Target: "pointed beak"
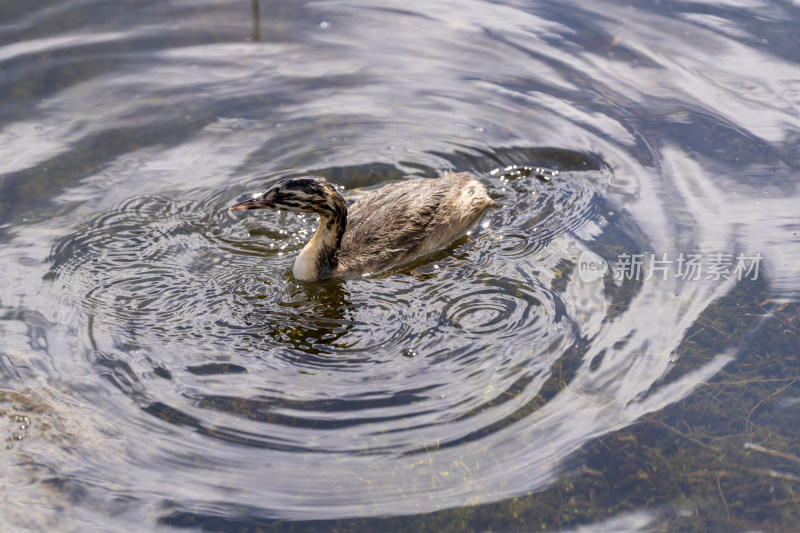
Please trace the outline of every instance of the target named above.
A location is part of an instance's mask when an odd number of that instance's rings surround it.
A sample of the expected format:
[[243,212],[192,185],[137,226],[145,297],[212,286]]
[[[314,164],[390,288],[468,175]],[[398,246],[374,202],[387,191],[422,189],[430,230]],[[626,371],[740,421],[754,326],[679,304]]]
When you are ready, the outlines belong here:
[[270,208],[274,207],[274,203],[258,198],[254,198],[249,200],[232,205],[228,210],[235,210],[239,211],[244,210]]

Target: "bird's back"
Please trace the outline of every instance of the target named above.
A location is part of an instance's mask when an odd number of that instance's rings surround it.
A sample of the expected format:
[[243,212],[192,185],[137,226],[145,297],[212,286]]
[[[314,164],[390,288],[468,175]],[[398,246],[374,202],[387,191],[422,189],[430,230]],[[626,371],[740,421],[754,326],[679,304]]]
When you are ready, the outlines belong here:
[[338,270],[341,274],[372,272],[409,261],[419,256],[442,247],[461,235],[476,222],[491,201],[483,185],[466,173],[454,173],[450,172],[439,178],[413,179],[385,186],[363,197],[348,209],[347,225],[338,255],[339,263]]

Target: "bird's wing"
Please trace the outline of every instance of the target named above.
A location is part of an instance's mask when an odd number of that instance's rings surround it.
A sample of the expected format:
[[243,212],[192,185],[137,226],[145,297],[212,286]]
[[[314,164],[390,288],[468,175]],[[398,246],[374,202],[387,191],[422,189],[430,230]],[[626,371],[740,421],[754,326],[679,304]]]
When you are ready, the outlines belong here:
[[443,207],[444,199],[455,185],[451,180],[433,179],[415,179],[388,185],[360,199],[348,209],[347,225],[339,253],[341,267],[350,270],[375,270],[417,255],[423,242],[431,235],[446,216]]

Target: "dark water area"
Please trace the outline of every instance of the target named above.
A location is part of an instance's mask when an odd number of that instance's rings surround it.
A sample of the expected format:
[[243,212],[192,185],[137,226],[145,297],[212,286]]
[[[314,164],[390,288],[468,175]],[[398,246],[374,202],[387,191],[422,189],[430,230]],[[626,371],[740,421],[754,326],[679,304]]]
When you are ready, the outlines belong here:
[[[800,5],[796,1],[646,2],[257,2],[8,2],[0,4],[0,428],[0,530],[117,531],[796,531],[800,520],[800,297]],[[226,207],[286,177],[316,173],[339,185],[349,203],[386,184],[450,170],[471,172],[496,202],[470,232],[437,253],[384,273],[319,283],[298,283],[290,273],[294,257],[317,228],[314,216],[272,212],[232,213]]]

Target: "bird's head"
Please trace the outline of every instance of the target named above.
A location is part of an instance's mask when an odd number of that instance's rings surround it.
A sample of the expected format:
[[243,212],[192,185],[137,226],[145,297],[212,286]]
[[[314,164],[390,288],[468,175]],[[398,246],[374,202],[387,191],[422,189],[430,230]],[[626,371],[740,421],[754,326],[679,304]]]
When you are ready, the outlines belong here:
[[336,188],[323,178],[314,176],[304,176],[284,179],[278,182],[265,192],[254,194],[251,199],[231,206],[230,210],[244,210],[270,208],[301,213],[317,213],[321,215],[330,215],[337,210],[340,203],[341,197]]

